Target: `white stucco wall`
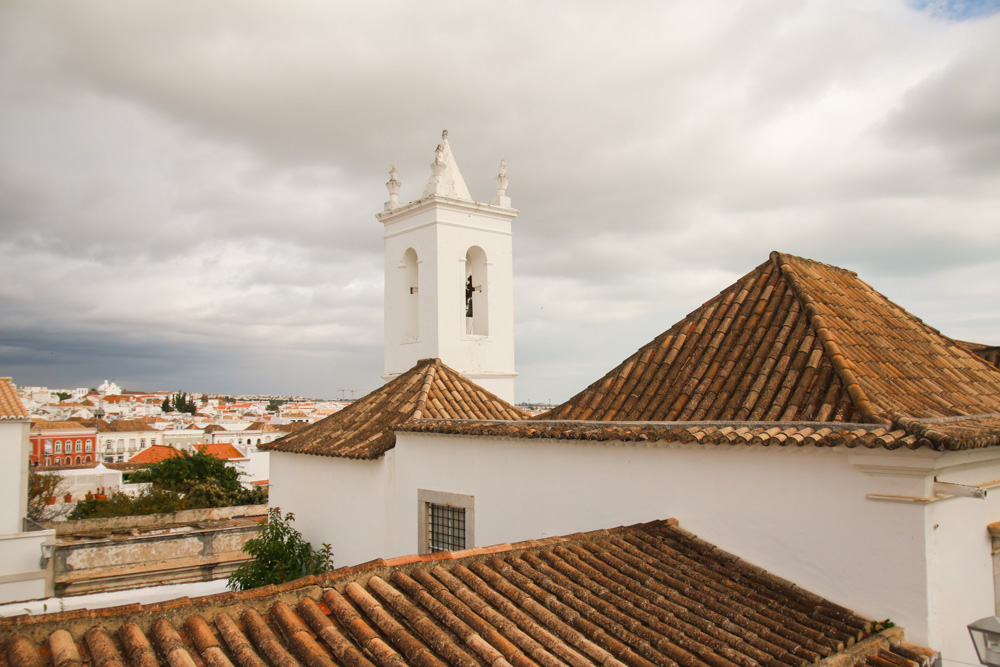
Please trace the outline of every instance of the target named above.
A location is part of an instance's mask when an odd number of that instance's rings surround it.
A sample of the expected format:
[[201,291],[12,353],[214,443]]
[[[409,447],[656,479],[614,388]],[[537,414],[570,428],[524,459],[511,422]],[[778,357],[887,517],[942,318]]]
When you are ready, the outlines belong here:
[[239,447],[246,453],[248,460],[239,462],[245,475],[241,478],[244,484],[249,484],[250,482],[268,480],[270,475],[269,464],[271,452],[258,450],[255,445]]
[[19,532],[22,528],[22,519],[26,514],[29,447],[28,430],[31,422],[26,421],[2,420],[0,424],[0,485],[0,534]]
[[40,558],[42,554],[42,544],[47,540],[55,542],[55,530],[6,534],[0,535],[0,603],[41,598],[51,593],[47,589],[47,569],[40,569]]
[[[878,620],[890,618],[904,627],[910,640],[949,650],[948,659],[968,661],[966,623],[992,613],[992,574],[986,524],[1000,519],[1000,504],[961,497],[931,504],[871,500],[866,494],[900,493],[925,484],[926,478],[867,473],[848,458],[866,460],[869,452],[856,450],[674,445],[660,447],[424,435],[399,433],[396,450],[396,527],[390,531],[390,555],[402,555],[417,550],[417,488],[475,496],[475,544],[479,546],[676,517],[684,528],[721,547],[821,595]],[[910,451],[878,452],[879,465],[891,467],[914,455]],[[922,464],[938,465],[939,457],[922,454]]]
[[385,556],[387,551],[387,499],[392,491],[392,463],[394,456],[391,450],[385,457],[374,461],[366,461],[278,452],[271,452],[270,461],[271,484],[269,506],[295,513],[294,527],[317,549],[323,543],[330,543],[334,553],[334,562],[337,567],[352,565]]
[[[991,537],[986,526],[1000,520],[1000,487],[989,491],[986,500],[959,498],[931,504],[928,508],[926,522],[929,545],[928,577],[930,582],[931,609],[929,644],[941,650],[947,661],[979,664],[966,628],[973,621],[994,614],[996,605]],[[994,454],[974,452],[945,457],[956,468],[954,472],[939,476],[940,480],[958,483],[979,484],[1000,480],[1000,464],[993,461]]]

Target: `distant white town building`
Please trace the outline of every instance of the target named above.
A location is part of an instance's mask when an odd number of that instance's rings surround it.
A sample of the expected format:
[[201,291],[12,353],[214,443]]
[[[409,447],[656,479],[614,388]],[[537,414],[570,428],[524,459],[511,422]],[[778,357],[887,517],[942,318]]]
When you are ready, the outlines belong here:
[[109,396],[122,394],[122,388],[112,381],[105,379],[97,388],[101,396]]

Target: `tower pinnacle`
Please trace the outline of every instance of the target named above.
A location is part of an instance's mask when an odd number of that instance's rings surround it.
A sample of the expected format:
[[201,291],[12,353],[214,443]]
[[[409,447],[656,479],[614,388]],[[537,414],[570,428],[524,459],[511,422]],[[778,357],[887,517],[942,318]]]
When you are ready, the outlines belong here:
[[448,143],[448,131],[443,130],[441,143],[436,147],[434,160],[431,164],[431,175],[424,189],[421,199],[434,195],[444,196],[471,201],[472,197],[463,179]]

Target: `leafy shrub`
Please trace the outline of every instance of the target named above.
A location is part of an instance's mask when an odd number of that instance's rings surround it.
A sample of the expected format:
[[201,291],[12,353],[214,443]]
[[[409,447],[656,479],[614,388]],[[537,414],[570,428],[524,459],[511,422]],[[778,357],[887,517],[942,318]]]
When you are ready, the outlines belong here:
[[270,508],[267,522],[258,537],[248,540],[242,550],[254,558],[239,566],[228,579],[228,587],[236,592],[271,584],[279,584],[311,574],[317,574],[333,569],[333,555],[329,544],[323,544],[319,550],[314,550],[291,525],[295,516],[288,512],[283,518],[280,508]]
[[147,482],[158,488],[176,491],[182,494],[188,493],[194,486],[213,479],[225,493],[237,493],[243,488],[240,482],[241,471],[228,465],[225,461],[200,451],[193,454],[181,449],[178,455],[151,465],[130,475],[130,482]]
[[148,487],[134,497],[118,492],[105,500],[87,499],[79,502],[68,518],[73,519],[96,518],[176,512],[182,510],[267,503],[268,494],[266,488],[245,489],[240,481],[241,471],[222,460],[201,452],[193,454],[182,450],[179,455],[131,473],[127,481],[149,483]]

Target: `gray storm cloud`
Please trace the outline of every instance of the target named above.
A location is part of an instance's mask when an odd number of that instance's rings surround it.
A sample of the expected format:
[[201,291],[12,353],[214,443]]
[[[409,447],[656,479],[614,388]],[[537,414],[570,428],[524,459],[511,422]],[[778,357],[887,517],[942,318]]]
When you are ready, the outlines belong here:
[[995,289],[1000,267],[1000,14],[968,14],[947,3],[725,2],[629,3],[511,3],[483,8],[459,3],[195,2],[6,2],[0,11],[0,371],[22,384],[92,385],[109,376],[128,387],[334,396],[341,387],[374,389],[381,374],[382,244],[378,222],[389,164],[398,166],[404,202],[419,197],[440,131],[445,128],[473,197],[488,200],[497,163],[506,158],[514,207],[518,400],[558,400],[570,396],[778,249],[846,267],[949,336],[1000,344],[1000,304]]

